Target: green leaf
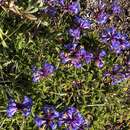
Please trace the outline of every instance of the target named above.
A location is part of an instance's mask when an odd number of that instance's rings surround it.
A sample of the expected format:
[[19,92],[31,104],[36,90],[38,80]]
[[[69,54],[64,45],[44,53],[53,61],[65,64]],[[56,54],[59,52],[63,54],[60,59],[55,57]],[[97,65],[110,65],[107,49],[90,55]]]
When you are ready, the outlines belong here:
[[0,29],[0,35],[1,43],[4,48],[8,48],[8,47],[6,43],[3,39],[3,34],[4,34],[1,28]]
[[25,39],[23,34],[21,33],[19,33],[16,39],[17,39],[17,42],[15,44],[15,48],[19,50],[24,48],[25,46]]

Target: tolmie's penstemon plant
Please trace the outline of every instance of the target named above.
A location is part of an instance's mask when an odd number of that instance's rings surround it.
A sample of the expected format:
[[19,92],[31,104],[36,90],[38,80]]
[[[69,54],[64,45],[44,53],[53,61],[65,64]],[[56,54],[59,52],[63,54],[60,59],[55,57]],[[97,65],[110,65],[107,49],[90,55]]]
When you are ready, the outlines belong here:
[[[14,25],[18,22],[24,21],[8,36],[7,35],[9,31],[1,31],[9,26],[0,27],[0,38],[2,42],[1,46],[6,48],[2,55],[1,56],[12,59],[1,66],[15,65],[11,69],[7,68],[2,69],[2,77],[0,80],[9,78],[11,82],[12,91],[4,91],[8,96],[8,103],[6,111],[8,119],[16,121],[17,115],[23,119],[23,127],[26,123],[24,121],[29,119],[31,116],[31,126],[35,129],[45,129],[56,130],[60,129],[71,130],[85,130],[90,128],[97,129],[101,128],[100,126],[100,121],[103,120],[103,116],[107,118],[112,116],[98,114],[104,111],[109,113],[115,110],[112,105],[108,105],[111,99],[113,105],[117,97],[113,98],[117,94],[109,92],[106,94],[108,90],[101,88],[108,86],[114,87],[125,81],[129,80],[130,76],[130,41],[129,34],[126,33],[125,29],[121,29],[120,25],[124,18],[122,15],[125,11],[120,1],[104,2],[100,0],[97,4],[87,9],[85,7],[85,2],[73,0],[72,1],[64,0],[42,0],[33,2],[12,1],[0,0],[0,6],[5,12],[13,13],[14,23],[9,23]],[[31,83],[27,86],[31,87],[32,92],[27,92],[28,96],[24,96],[23,102],[19,101],[22,98],[15,98],[17,94],[16,91],[19,84],[23,84],[24,87],[19,89],[26,91],[24,84],[27,84],[25,80],[30,81],[27,72],[31,75]],[[6,45],[7,39],[13,44]],[[16,40],[16,43],[10,40],[11,38]],[[97,106],[101,108],[97,113]],[[30,31],[23,32],[24,28]],[[29,21],[28,27],[24,25]],[[119,24],[114,23],[114,21],[119,21]],[[34,7],[32,10],[31,6],[32,2]],[[4,122],[1,127],[5,128]],[[33,71],[30,74],[29,68]],[[31,8],[26,9],[26,5]],[[22,45],[27,41],[28,41],[26,45]],[[45,33],[42,37],[39,35]],[[93,107],[91,110],[87,107]],[[6,50],[9,46],[11,49]],[[39,67],[42,63],[43,67]],[[80,81],[80,85],[76,82]],[[18,34],[18,29],[21,29]],[[27,67],[24,64],[26,61]],[[7,85],[4,80],[4,85]],[[5,19],[6,22],[10,20]],[[13,75],[18,74],[17,77]],[[95,124],[97,120],[99,123]]]

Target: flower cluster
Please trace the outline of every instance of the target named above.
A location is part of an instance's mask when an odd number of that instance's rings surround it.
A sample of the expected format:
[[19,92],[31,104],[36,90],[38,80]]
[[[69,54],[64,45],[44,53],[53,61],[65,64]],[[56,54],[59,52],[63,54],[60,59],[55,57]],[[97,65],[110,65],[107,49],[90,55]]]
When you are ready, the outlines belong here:
[[74,23],[77,24],[78,27],[83,30],[84,29],[90,29],[92,25],[92,21],[89,20],[89,19],[81,17],[82,16],[75,16],[74,19]]
[[[78,130],[82,130],[82,128],[87,127],[89,127],[89,124],[87,120],[85,120],[78,110],[74,107],[70,107],[63,112],[61,113],[57,112],[53,106],[47,105],[42,108],[42,115],[40,116],[36,115],[34,120],[35,120],[36,125],[40,128],[44,126],[45,124],[46,128],[51,128],[49,129],[56,130],[58,126],[59,127],[62,127],[64,125],[67,129]],[[15,113],[19,110],[21,110],[23,114],[24,117],[28,117],[30,115],[32,106],[32,99],[26,96],[24,96],[24,99],[22,103],[19,103],[15,102],[15,100],[11,98],[9,98],[9,100],[7,108],[7,116],[11,118],[12,117],[13,117]]]
[[90,61],[95,61],[95,63],[98,68],[102,68],[104,64],[103,59],[107,54],[105,50],[103,48],[100,52],[97,57],[93,57],[95,56],[90,52],[86,51],[84,47],[79,45],[75,43],[71,43],[67,44],[64,46],[67,51],[67,52],[62,51],[60,54],[61,62],[64,64],[68,63],[72,65],[77,68],[83,67],[81,66],[84,64],[82,64],[84,60],[86,64],[88,64],[92,62]]
[[[84,118],[80,113],[75,107],[70,107],[63,112],[61,113],[56,111],[54,107],[49,105],[47,105],[42,108],[42,115],[40,116],[36,115],[34,119],[35,122],[38,127],[41,128],[44,126],[46,126],[46,128],[48,128],[52,130],[56,130],[59,127],[65,126],[68,130],[81,130],[85,127],[89,127],[89,122],[86,120]],[[12,117],[13,117],[15,113],[19,110],[21,110],[24,117],[28,117],[31,113],[32,103],[32,99],[26,96],[24,96],[24,99],[22,103],[19,103],[15,102],[15,100],[11,98],[9,98],[9,100],[7,108],[7,116],[11,118]]]
[[128,70],[124,70],[123,68],[124,67],[118,64],[116,64],[112,67],[114,68],[110,71],[106,71],[104,74],[104,78],[110,78],[111,80],[111,84],[114,85],[115,85],[129,78],[130,78],[130,69],[129,71],[130,68],[128,67]]
[[104,49],[99,52],[101,53],[99,53],[97,58],[95,58],[95,62],[98,68],[102,68],[104,66],[104,62],[103,59],[107,54],[105,50]]
[[77,41],[80,39],[81,35],[81,31],[84,29],[90,29],[91,27],[91,23],[92,25],[91,21],[80,16],[79,17],[80,7],[80,3],[77,1],[76,1],[69,3],[67,6],[67,12],[75,18],[73,18],[74,24],[74,26],[69,29],[68,28],[68,33],[72,41],[76,41],[74,42],[69,43],[64,46],[67,51],[67,52],[62,51],[60,54],[60,57],[63,64],[68,63],[69,63],[74,66],[78,68],[82,67],[82,63],[84,60],[87,64],[90,63],[93,57],[93,54],[89,52],[86,51],[84,47],[79,45]]
[[88,52],[84,49],[85,48],[77,45],[79,44],[72,43],[68,43],[70,44],[66,44],[65,47],[66,48],[68,52],[63,52],[63,50],[60,54],[60,57],[62,61],[62,63],[66,64],[64,63],[69,63],[73,65],[77,68],[83,67],[82,66],[82,61],[85,61],[87,64],[90,63],[93,58],[93,54],[89,52]]
[[130,42],[128,40],[128,36],[116,31],[117,30],[113,27],[111,28],[107,28],[109,29],[104,30],[103,34],[102,32],[101,41],[102,41],[110,46],[111,50],[112,50],[116,53],[118,54],[122,52],[122,51],[130,48]]
[[70,5],[74,8],[70,8],[69,12],[73,12],[73,26],[69,28],[71,29],[68,30],[69,37],[70,35],[70,38],[73,38],[70,40],[74,41],[79,40],[81,36],[82,30],[89,29],[91,29],[92,25],[92,21],[79,15],[78,13],[80,8],[79,9],[80,6],[78,2],[78,6],[73,6],[76,4],[72,5],[74,4]]
[[55,130],[57,127],[57,121],[60,115],[59,112],[56,111],[54,107],[50,106],[46,106],[42,109],[42,113],[43,112],[41,117],[40,117],[37,115],[36,114],[35,121],[35,122],[38,127],[43,127],[41,126],[46,125],[46,127],[48,127],[53,130]]
[[61,113],[57,112],[54,107],[50,106],[45,106],[42,111],[43,113],[41,117],[40,117],[36,115],[35,120],[36,125],[41,128],[44,124],[46,127],[47,128],[51,128],[49,129],[55,130],[59,127],[65,126],[64,127],[68,130],[81,130],[85,128],[88,128],[89,126],[89,124],[80,113],[75,107],[70,107],[63,112]]
[[[63,11],[67,13],[68,12],[70,14],[75,15],[73,14],[78,14],[80,10],[80,6],[79,2],[75,1],[76,2],[71,2],[68,4],[64,2],[66,1],[62,0],[43,0],[42,2],[48,5],[47,7],[42,9],[44,13],[49,14],[51,16],[56,16],[57,12],[57,9],[58,7]],[[53,8],[54,12],[52,10]]]
[[32,103],[32,99],[26,96],[24,96],[24,100],[23,103],[19,103],[15,102],[15,100],[11,98],[9,100],[7,110],[7,116],[10,117],[14,116],[15,113],[19,110],[21,110],[23,114],[23,116],[27,117],[28,116],[30,115],[31,111]]
[[95,24],[101,25],[101,26],[107,23],[110,19],[110,18],[112,15],[119,16],[119,15],[121,12],[121,7],[118,1],[113,1],[110,6],[109,8],[108,4],[106,4],[102,1],[100,0],[96,7],[94,7],[94,9],[91,13],[91,15],[92,19],[97,23]]
[[59,119],[59,126],[60,126],[64,125],[67,129],[68,127],[68,130],[81,130],[81,127],[85,126],[85,120],[83,116],[81,115],[77,109],[73,107],[69,107],[66,111],[65,109],[65,112],[62,113]]
[[52,65],[48,63],[45,63],[41,69],[37,69],[36,67],[33,67],[33,82],[37,82],[41,79],[48,76],[48,75],[52,74],[55,69],[56,68]]
[[[119,3],[115,1],[112,2],[110,8],[104,3],[100,0],[97,5],[95,10],[93,10],[93,12],[90,17],[85,17],[80,15],[80,9],[81,11],[80,2],[78,1],[73,1],[69,2],[62,0],[42,0],[43,3],[47,5],[46,8],[43,9],[45,13],[49,14],[51,17],[56,16],[58,10],[60,9],[64,14],[69,15],[71,16],[73,23],[70,25],[72,25],[67,31],[70,43],[68,43],[64,45],[64,50],[66,51],[61,51],[60,54],[60,58],[62,63],[65,64],[70,64],[77,68],[81,68],[83,65],[83,63],[89,64],[93,60],[98,68],[102,68],[104,65],[104,57],[107,56],[105,49],[97,49],[97,53],[95,54],[91,49],[91,52],[87,51],[82,44],[81,42],[80,44],[80,39],[82,38],[82,34],[84,34],[84,30],[92,30],[95,23],[100,26],[104,26],[110,18],[112,13],[118,16],[121,12],[121,7]],[[115,27],[110,27],[105,29],[102,33],[100,38],[102,42],[108,45],[110,49],[111,50],[118,54],[119,54],[123,51],[130,48],[130,43],[128,37],[128,36],[116,31]],[[33,76],[33,81],[36,82],[52,73],[55,70],[53,66],[49,64],[45,64],[43,68],[41,69],[34,69]]]
[[120,14],[121,13],[121,9],[120,4],[116,1],[114,1],[112,5],[112,12],[115,14]]
[[68,3],[67,10],[70,14],[71,14],[75,15],[79,13],[80,11],[80,3],[77,1],[73,2],[72,1],[69,5]]
[[99,1],[99,2],[96,8],[97,8],[97,11],[93,13],[93,17],[97,24],[102,25],[106,23],[109,17],[109,16],[106,12],[106,4],[101,1]]

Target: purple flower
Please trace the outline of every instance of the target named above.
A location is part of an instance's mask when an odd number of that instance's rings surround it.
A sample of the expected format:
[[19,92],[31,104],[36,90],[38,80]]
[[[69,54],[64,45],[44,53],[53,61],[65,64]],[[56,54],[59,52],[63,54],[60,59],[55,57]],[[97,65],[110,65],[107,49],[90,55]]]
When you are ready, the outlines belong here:
[[101,58],[100,58],[96,60],[96,64],[98,68],[102,68],[104,65],[104,64]]
[[111,83],[112,85],[116,85],[124,80],[122,79],[117,79],[115,78],[114,80],[114,77]]
[[61,52],[60,55],[61,60],[63,64],[70,62],[71,64],[77,68],[83,67],[82,66],[81,62],[79,58],[73,57],[68,56],[67,52],[66,54],[63,52]]
[[80,28],[73,28],[69,29],[69,35],[74,38],[78,40],[79,38],[80,40]]
[[54,72],[55,68],[54,66],[48,63],[46,63],[44,64],[42,69],[34,69],[33,72],[33,82],[38,82],[41,78],[46,77]]
[[18,110],[16,102],[11,98],[10,98],[8,103],[7,112],[7,116],[10,117],[14,116],[14,115],[17,111]]
[[40,117],[39,118],[36,114],[35,120],[34,118],[36,124],[38,127],[42,127],[44,123],[45,125],[46,121],[44,120]]
[[128,36],[120,33],[121,32],[116,32],[115,28],[111,27],[113,28],[110,28],[106,29],[104,33],[103,33],[101,37],[102,37],[101,40],[102,41],[110,46],[110,47],[114,52],[118,54],[122,52],[122,50],[129,49],[130,47],[130,42],[128,40]]
[[85,119],[84,118],[84,123],[82,124],[78,130],[85,130],[90,127],[90,123],[89,120]]
[[115,35],[118,35],[116,34],[116,30],[113,26],[112,28],[109,28],[107,29],[103,32],[101,38],[102,36],[101,40],[102,38],[102,41],[106,43],[111,40],[115,38]]
[[76,52],[78,53],[75,54],[77,58],[82,58],[83,59],[84,57],[84,60],[87,55],[87,51],[82,47]]
[[114,3],[112,6],[112,10],[114,14],[119,14],[121,12],[121,8],[119,4]]
[[130,77],[130,72],[126,72],[125,75],[125,79],[129,79]]
[[116,35],[115,39],[119,41],[120,43],[120,47],[122,50],[129,49],[130,47],[130,42],[128,40],[128,36],[124,34],[118,33],[118,36]]
[[78,14],[80,10],[80,3],[76,1],[77,2],[73,2],[68,5],[68,12],[70,12],[72,14]]
[[118,72],[114,75],[111,75],[112,82],[110,83],[113,85],[115,85],[122,82],[127,79],[130,78],[130,73],[128,72],[129,73],[125,72]]
[[128,41],[125,41],[121,42],[121,48],[122,50],[129,49],[130,47],[130,42]]
[[93,54],[88,52],[82,47],[75,53],[75,57],[72,61],[72,63],[75,67],[79,68],[83,66],[82,65],[81,63],[84,59],[88,65],[92,60],[93,58]]
[[112,39],[111,40],[115,39],[118,40],[122,39],[122,40],[127,37],[123,35],[119,32],[114,31],[116,32],[114,33]]
[[59,4],[63,6],[65,5],[65,1],[63,0],[59,0]]
[[125,74],[121,73],[117,73],[116,75],[111,75],[112,82],[110,83],[113,85],[115,85],[119,83],[124,81],[126,78],[125,79]]
[[52,74],[55,69],[56,68],[52,65],[48,63],[45,63],[42,70],[44,76],[49,76],[47,75]]
[[32,99],[26,96],[24,96],[24,100],[22,104],[23,108],[22,111],[24,116],[26,117],[30,115],[31,111],[32,103]]
[[93,54],[88,52],[87,51],[85,56],[86,57],[84,57],[87,64],[88,64],[92,61],[93,57]]
[[59,117],[59,122],[58,123],[60,127],[63,125],[68,129],[66,130],[79,130],[79,128],[83,125],[85,121],[83,117],[77,109],[73,107],[69,107],[63,114],[62,112],[60,119]]
[[58,0],[42,0],[43,3],[46,3],[50,5],[51,6],[55,6],[58,2]]
[[80,59],[76,58],[72,58],[71,63],[72,64],[77,68],[81,68],[82,66]]
[[47,14],[52,17],[55,17],[57,12],[57,9],[54,7],[49,6],[49,7],[42,9],[42,13],[43,11],[46,15]]
[[111,84],[114,85],[118,84],[118,83],[122,82],[128,78],[130,77],[130,73],[127,71],[123,69],[123,66],[116,64],[115,63],[114,68],[113,66],[111,73],[110,71],[106,72],[105,72],[103,77],[106,78],[108,78],[108,76],[111,80]]
[[97,23],[103,25],[101,24],[105,24],[107,22],[109,15],[105,13],[107,12],[101,12],[97,15],[96,19]]
[[118,54],[119,53],[121,53],[121,45],[120,41],[113,39],[111,45],[111,49],[115,51],[114,52]]
[[21,110],[24,116],[26,117],[30,115],[31,111],[32,103],[32,99],[26,96],[24,96],[24,100],[23,103],[17,103],[11,98],[10,97],[7,109],[7,116],[10,117],[14,116],[15,113],[19,110]]
[[96,11],[98,8],[98,11],[94,12],[94,17],[97,23],[103,25],[101,24],[105,24],[107,21],[109,17],[109,15],[105,12],[106,8],[106,4],[101,1],[98,1],[100,2],[96,2],[98,3],[96,7]]
[[100,54],[99,52],[99,57],[101,58],[106,56],[107,55],[105,50],[101,50]]
[[121,32],[116,32],[116,29],[113,27],[106,29],[102,34],[101,38],[102,36],[102,41],[106,43],[109,41],[116,40],[118,40],[124,42],[128,40],[128,36],[120,33]]
[[93,57],[93,54],[86,51],[84,47],[80,46],[77,45],[79,44],[72,43],[68,43],[70,44],[66,44],[65,47],[68,51],[67,53],[63,52],[60,53],[60,57],[62,61],[63,64],[64,62],[64,64],[69,62],[71,64],[77,68],[81,68],[82,66],[82,62],[85,61],[86,61],[87,64],[90,63]]
[[64,64],[71,60],[68,55],[64,52],[61,52],[60,54],[61,62]]
[[42,109],[43,115],[40,117],[39,118],[36,114],[35,121],[35,122],[38,127],[42,127],[44,125],[48,128],[50,128],[52,130],[56,130],[57,128],[57,120],[59,117],[59,112],[56,111],[54,107],[50,106],[46,106]]
[[80,28],[85,29],[90,29],[91,27],[91,22],[90,21],[86,19],[87,20],[83,19],[80,21]]
[[105,73],[104,71],[103,78],[110,77],[111,75],[112,74],[108,71],[106,71]]
[[47,5],[53,6],[53,7],[57,5],[61,5],[64,6],[64,0],[42,0],[43,2],[49,4]]
[[74,20],[75,23],[79,25],[81,29],[87,29],[91,28],[91,24],[90,20],[86,19],[76,16]]
[[116,72],[120,70],[121,68],[122,70],[122,66],[117,64],[115,64],[112,70],[114,72]]
[[64,47],[70,52],[76,51],[75,50],[77,46],[77,44],[75,43],[67,43],[69,44],[65,44]]
[[130,57],[128,57],[127,61],[127,65],[130,66]]
[[97,3],[99,4],[97,5],[99,10],[102,11],[104,11],[106,8],[106,4],[101,0]]
[[43,74],[41,70],[35,70],[34,72],[33,70],[33,75],[32,80],[33,82],[37,82],[40,81],[40,80],[43,76]]

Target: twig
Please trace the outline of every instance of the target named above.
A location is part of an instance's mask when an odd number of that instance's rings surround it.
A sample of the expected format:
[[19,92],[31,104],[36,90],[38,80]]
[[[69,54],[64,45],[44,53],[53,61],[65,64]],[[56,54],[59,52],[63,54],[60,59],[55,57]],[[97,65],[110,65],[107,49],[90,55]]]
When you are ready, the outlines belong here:
[[92,105],[87,105],[85,106],[92,107],[97,107],[98,105],[98,107],[102,106],[106,106],[106,104],[90,104]]
[[3,10],[7,11],[6,12],[10,11],[19,16],[22,18],[25,18],[32,21],[37,21],[38,19],[38,18],[30,13],[28,13],[20,9],[21,8],[17,6],[13,3],[15,2],[13,1],[9,2],[5,2],[4,5],[1,6]]

